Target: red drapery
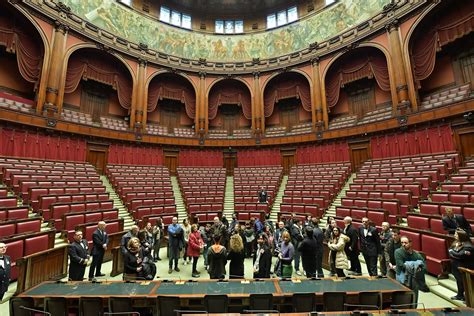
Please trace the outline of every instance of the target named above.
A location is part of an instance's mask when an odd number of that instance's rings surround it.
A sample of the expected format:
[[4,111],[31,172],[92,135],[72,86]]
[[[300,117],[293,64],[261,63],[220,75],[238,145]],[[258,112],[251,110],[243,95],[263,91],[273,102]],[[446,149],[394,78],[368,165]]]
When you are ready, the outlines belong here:
[[311,99],[309,85],[304,79],[298,78],[296,80],[286,81],[281,81],[273,84],[268,88],[269,92],[265,93],[264,106],[264,113],[265,117],[271,116],[274,110],[274,105],[278,102],[283,99],[292,98],[296,98],[300,100],[302,104],[304,110],[311,112]]
[[86,141],[78,138],[73,138],[62,136],[45,135],[37,132],[19,130],[4,128],[0,128],[1,139],[0,140],[0,155],[5,156],[25,157],[32,158],[55,160],[86,161]]
[[328,144],[298,147],[296,151],[296,160],[297,164],[314,163],[335,162],[346,161],[350,161],[349,154],[349,148],[347,142],[337,142]]
[[178,160],[179,166],[201,166],[222,167],[223,165],[223,155],[222,151],[216,150],[202,150],[186,149],[182,149],[179,153],[179,158]]
[[238,166],[242,167],[245,166],[254,166],[277,165],[281,165],[281,155],[279,149],[248,149],[246,150],[239,150],[237,153]]
[[71,93],[76,90],[79,84],[82,79],[86,80],[91,79],[111,86],[116,89],[120,105],[126,109],[131,109],[131,99],[133,86],[130,76],[121,71],[117,70],[117,66],[101,59],[102,58],[83,58],[79,56],[73,56],[69,62],[66,76],[65,93]]
[[144,165],[163,165],[163,152],[162,148],[152,147],[135,146],[122,144],[112,144],[109,146],[108,159],[108,163],[113,164],[121,164]]
[[152,112],[156,109],[158,101],[166,98],[167,99],[177,100],[185,105],[186,114],[187,114],[189,118],[194,119],[196,106],[196,99],[194,93],[189,88],[179,84],[180,83],[168,82],[165,83],[157,80],[153,80],[149,86],[147,109],[148,112]]
[[209,121],[215,118],[218,111],[218,107],[222,104],[237,104],[242,107],[243,113],[246,119],[251,119],[251,98],[249,92],[242,88],[238,87],[221,87],[215,91],[211,91],[209,98],[209,106],[208,111]]
[[41,47],[35,43],[35,41],[28,36],[13,28],[5,25],[4,21],[0,21],[0,45],[6,47],[6,51],[12,53],[16,53],[18,68],[19,66],[19,71],[23,78],[29,82],[38,83],[40,77],[43,53]]
[[451,127],[446,125],[430,128],[429,128],[403,133],[379,136],[375,136],[371,138],[372,159],[382,158],[400,156],[408,156],[413,155],[435,153],[451,151],[455,150]]
[[383,91],[390,91],[390,82],[386,60],[383,55],[378,54],[374,54],[370,56],[362,56],[358,58],[345,59],[339,66],[327,76],[326,83],[326,92],[327,106],[331,108],[335,106],[339,99],[340,88],[344,86],[344,84],[349,83],[364,78],[375,78],[378,85]]
[[420,86],[419,82],[425,79],[431,74],[434,69],[436,60],[436,53],[444,46],[470,33],[474,30],[474,14],[468,7],[464,10],[452,12],[441,17],[442,21],[438,21],[438,26],[433,27],[431,24],[428,32],[419,31],[419,35],[414,39],[411,51],[415,78],[419,88]]

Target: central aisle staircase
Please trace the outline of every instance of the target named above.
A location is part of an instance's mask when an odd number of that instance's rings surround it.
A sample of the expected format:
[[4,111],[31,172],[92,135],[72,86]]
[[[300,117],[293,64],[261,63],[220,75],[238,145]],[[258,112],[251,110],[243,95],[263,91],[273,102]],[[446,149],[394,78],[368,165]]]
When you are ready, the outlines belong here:
[[281,183],[278,192],[275,198],[274,199],[273,205],[270,212],[270,220],[274,222],[272,223],[277,223],[278,219],[278,215],[280,212],[280,208],[288,180],[288,175],[283,175]]
[[234,181],[234,177],[232,176],[227,176],[226,179],[224,202],[223,215],[225,215],[228,220],[230,220],[234,211]]
[[170,177],[175,201],[177,213],[178,213],[178,222],[181,223],[183,219],[187,218],[188,216],[183,198],[178,181],[177,177],[176,176],[172,176]]

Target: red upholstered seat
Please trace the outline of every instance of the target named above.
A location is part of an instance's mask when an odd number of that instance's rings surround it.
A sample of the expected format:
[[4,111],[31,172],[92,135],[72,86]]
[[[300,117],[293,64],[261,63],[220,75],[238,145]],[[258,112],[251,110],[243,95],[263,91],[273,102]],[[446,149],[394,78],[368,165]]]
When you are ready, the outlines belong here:
[[103,217],[102,212],[93,212],[91,213],[85,213],[84,216],[84,223],[95,223],[101,220],[103,220]]
[[304,205],[293,205],[292,211],[296,213],[300,213],[300,214],[305,212],[305,210]]
[[419,206],[420,212],[420,213],[424,214],[428,214],[439,215],[440,213],[438,204],[434,204],[420,203],[420,208]]
[[433,192],[431,195],[431,200],[434,202],[444,202],[449,201],[449,193],[445,192]]
[[281,212],[287,213],[291,213],[292,209],[291,204],[281,204],[280,209]]
[[342,198],[341,201],[341,205],[344,206],[353,206],[354,204],[354,200],[351,198]]
[[[84,233],[84,237],[88,242],[91,241],[92,241],[92,236],[93,232],[97,229],[96,225],[92,225],[90,226],[86,226],[85,229]],[[107,226],[107,230],[108,232],[108,228]],[[107,225],[108,226],[112,224]]]
[[16,228],[16,233],[19,234],[29,232],[39,232],[41,228],[41,219],[37,219],[37,220],[22,222],[17,223]]
[[370,209],[378,209],[382,208],[382,200],[368,200],[367,203],[367,207]]
[[86,211],[86,204],[84,203],[75,203],[70,205],[70,212],[82,212]]
[[451,193],[449,199],[452,203],[472,203],[471,199],[471,195],[467,193]]
[[422,245],[422,251],[425,253],[426,257],[427,271],[432,274],[437,275],[441,274],[443,270],[442,265],[445,262],[449,261],[448,257],[446,241],[445,239],[427,235],[421,235]]
[[341,217],[351,216],[351,209],[343,207],[336,207],[336,216]]
[[441,214],[445,214],[445,209],[448,207],[452,209],[454,214],[462,214],[462,206],[450,205],[440,205],[440,212]]
[[474,220],[474,206],[466,206],[466,204],[463,208],[463,214],[465,218],[471,221]]
[[15,207],[17,206],[17,201],[16,197],[3,197],[5,198],[0,198],[0,208],[4,208]]
[[372,221],[378,226],[382,224],[382,222],[386,221],[387,219],[384,212],[380,211],[367,211],[367,217]]
[[8,248],[7,252],[11,259],[11,280],[16,280],[18,276],[18,270],[16,266],[16,260],[22,257],[23,257],[24,249],[24,240],[19,240],[7,243],[6,244]]
[[7,212],[8,220],[21,219],[23,219],[28,218],[28,214],[29,212],[28,208],[17,208],[19,209],[15,209],[7,210]]
[[75,228],[76,226],[84,223],[84,215],[65,215],[64,218],[64,230],[71,231],[75,230]]
[[359,199],[355,199],[354,202],[354,206],[361,207],[366,207],[368,202],[366,201],[368,200]]
[[351,212],[351,217],[356,220],[361,220],[362,218],[367,216],[367,211],[362,209],[352,209]]
[[310,215],[314,217],[316,216],[320,217],[319,210],[317,206],[309,205],[305,205],[305,209],[304,207],[305,213],[312,214]]
[[[112,211],[108,211],[102,212],[102,220],[106,221],[107,220],[111,220],[118,219],[119,211],[117,210],[110,210]],[[87,219],[87,215],[85,218]],[[90,222],[89,220],[88,222]]]
[[16,232],[16,228],[14,223],[10,223],[8,224],[1,224],[0,227],[0,236],[3,237],[14,235]]
[[409,215],[407,218],[408,225],[409,227],[424,230],[429,230],[430,228],[429,218],[428,217],[424,217]]
[[421,238],[420,233],[403,230],[401,230],[401,236],[405,236],[409,238],[412,242],[413,249],[420,251],[421,249]]
[[430,218],[430,228],[432,232],[438,233],[445,234],[446,232],[443,227],[442,220],[437,218]]
[[24,255],[27,256],[31,254],[37,253],[48,249],[49,239],[48,240],[48,235],[40,235],[42,236],[38,236],[25,239],[24,244],[25,249],[24,250]]
[[119,222],[115,221],[116,222],[108,223],[107,224],[106,230],[108,234],[110,234],[115,233],[120,231],[120,229]]

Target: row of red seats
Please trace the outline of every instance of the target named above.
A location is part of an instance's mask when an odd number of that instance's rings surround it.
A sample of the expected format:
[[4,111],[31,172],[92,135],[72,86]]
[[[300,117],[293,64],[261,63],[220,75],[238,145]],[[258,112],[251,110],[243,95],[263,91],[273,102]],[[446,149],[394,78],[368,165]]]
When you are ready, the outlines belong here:
[[303,192],[304,191],[306,192],[314,190],[326,190],[330,191],[334,196],[337,191],[337,188],[335,184],[320,184],[304,183],[302,180],[300,184],[295,182],[291,183],[288,182],[285,188],[285,190],[292,191],[299,191]]
[[420,197],[422,197],[422,190],[421,184],[417,183],[393,183],[375,184],[350,184],[350,190],[359,191],[411,191],[412,201],[414,206],[417,205],[420,200]]
[[17,198],[15,197],[1,197],[0,200],[0,209],[13,208],[17,206]]
[[[19,187],[19,195],[23,198],[24,203],[28,203],[29,201],[33,200],[37,201],[39,196],[43,194],[51,194],[55,193],[60,194],[85,193],[89,193],[93,192],[98,193],[105,192],[105,188],[101,180],[93,181],[79,181],[75,180],[61,181],[49,180],[45,181],[39,180],[33,180],[31,181],[25,180],[20,182]],[[38,195],[34,192],[39,190]],[[74,192],[79,188],[79,192]],[[42,190],[46,188],[46,192]]]
[[113,201],[95,201],[93,202],[83,202],[63,204],[54,204],[50,206],[49,210],[44,210],[42,215],[45,220],[49,220],[60,221],[63,215],[67,213],[78,212],[105,210],[113,209]]
[[474,182],[474,175],[463,175],[457,174],[459,175],[452,175],[449,180],[450,180],[450,183],[465,183]]
[[98,193],[76,194],[50,195],[41,195],[37,204],[32,202],[32,208],[34,212],[38,212],[42,214],[53,204],[57,204],[58,203],[62,204],[67,203],[86,202],[103,201],[108,201],[110,197],[108,192],[104,193]]
[[385,158],[373,159],[365,163],[373,165],[384,163],[407,163],[412,164],[413,162],[422,161],[436,160],[440,160],[448,162],[449,160],[453,160],[456,168],[460,165],[460,160],[459,153],[455,152],[445,152],[447,153],[429,154],[424,154],[413,156],[399,157]]
[[15,176],[22,175],[54,175],[83,176],[96,175],[96,172],[93,170],[87,170],[85,171],[81,169],[77,171],[73,170],[72,171],[54,170],[49,170],[46,168],[18,168],[20,169],[13,168],[9,168],[3,167],[3,178],[2,180],[6,185],[11,186]]
[[[97,228],[97,222],[93,223],[87,223],[81,224],[76,226],[76,228],[82,231],[83,233],[84,238],[88,241],[89,248],[93,247],[92,246],[93,241],[92,236],[94,232]],[[109,235],[114,233],[121,232],[124,230],[124,220],[125,219],[121,218],[120,219],[110,220],[106,220],[107,227],[106,228],[107,232]],[[72,241],[72,235],[68,241]]]
[[419,204],[419,209],[421,214],[444,215],[446,208],[451,208],[455,214],[462,214],[467,219],[474,219],[474,204],[457,204],[451,203],[429,202],[423,202]]
[[410,211],[417,206],[412,199],[412,195],[411,191],[392,191],[376,190],[372,191],[360,190],[350,190],[346,192],[346,197],[358,198],[367,199],[373,199],[371,198],[380,199],[392,200],[394,199],[400,201],[400,206],[401,214],[405,214]]
[[441,191],[431,192],[431,201],[436,202],[442,202],[463,203],[474,203],[474,192],[451,192]]
[[352,207],[336,206],[336,216],[342,218],[349,216],[354,220],[360,221],[365,217],[372,221],[380,226],[384,222],[388,222],[391,224],[396,224],[396,222],[390,222],[389,213],[382,209],[373,209],[361,207]]
[[358,179],[365,178],[377,178],[406,177],[411,177],[428,176],[432,179],[432,184],[431,189],[436,189],[437,185],[438,185],[438,181],[445,181],[442,179],[438,169],[430,169],[428,170],[405,171],[399,172],[380,172],[360,173],[356,174]]
[[23,203],[30,204],[34,210],[38,208],[38,206],[40,197],[58,195],[88,194],[99,194],[107,192],[105,186],[84,186],[86,187],[78,186],[66,186],[62,187],[30,187],[29,190],[28,198],[23,197]]
[[213,223],[215,217],[221,218],[222,214],[223,213],[215,212],[209,212],[205,213],[199,213],[193,214],[196,219],[198,220],[199,224]]
[[319,217],[321,218],[323,214],[323,210],[321,209],[316,205],[291,204],[287,204],[283,203],[280,206],[280,212],[283,213],[305,214],[306,214],[310,215],[314,217]]
[[[85,224],[97,225],[98,221],[103,221],[107,222],[116,221],[119,219],[119,212],[117,208],[113,210],[101,211],[88,212],[76,213],[64,214],[63,219],[60,226],[55,229],[63,231],[68,240],[72,240],[72,238],[77,227],[78,226]],[[110,234],[111,230],[109,226],[106,231]]]
[[251,220],[252,219],[259,219],[260,221],[264,221],[265,217],[265,212],[261,211],[246,211],[242,210],[236,213],[238,218],[237,219],[240,223],[244,223]]
[[[302,198],[314,196],[321,197],[325,199],[326,200],[331,200],[335,197],[334,196],[333,192],[329,190],[295,190],[285,188],[283,200],[285,203],[285,198],[294,198],[298,197]],[[296,199],[297,203],[302,203],[304,202],[299,202]]]
[[14,220],[17,219],[24,219],[28,218],[29,214],[29,207],[25,206],[19,206],[21,207],[16,207],[0,209],[0,221]]
[[389,212],[389,216],[392,217],[398,218],[401,213],[400,210],[400,201],[396,200],[375,199],[371,199],[353,198],[345,197],[341,199],[341,206],[352,206],[363,207],[381,209],[387,210]]
[[8,193],[8,189],[6,188],[0,188],[0,197],[7,197]]
[[122,201],[123,201],[125,205],[129,205],[133,199],[143,199],[164,198],[173,199],[174,201],[174,196],[172,191],[171,188],[158,187],[161,189],[163,189],[163,191],[159,190],[155,191],[141,191],[129,192],[125,193],[122,197]]
[[126,180],[122,181],[117,181],[114,185],[115,189],[119,192],[120,192],[122,187],[138,187],[147,186],[164,187],[171,188],[171,183],[167,181],[160,180],[154,181],[156,180],[135,180],[131,181]]
[[191,196],[186,198],[186,202],[188,205],[193,204],[202,204],[213,203],[211,204],[218,203],[216,204],[224,203],[224,197],[222,196],[207,196],[193,197]]
[[212,212],[222,212],[223,210],[223,203],[222,203],[212,202],[214,203],[198,204],[188,204],[187,206],[187,210],[189,214],[197,213]]
[[185,189],[187,190],[183,190],[183,196],[185,197],[185,201],[187,201],[188,198],[198,198],[204,196],[202,195],[208,196],[212,196],[219,197],[223,199],[224,197],[224,189],[215,190],[207,189],[205,192],[205,194],[199,190],[193,190]]
[[168,198],[154,198],[136,199],[132,199],[129,204],[128,209],[130,211],[132,211],[136,209],[141,206],[150,206],[171,205],[175,205],[175,201],[173,196]]
[[0,222],[0,235],[3,239],[3,237],[12,236],[18,234],[33,232],[40,232],[42,220],[39,216],[34,218],[29,218],[13,220]]
[[8,248],[8,254],[11,260],[11,280],[16,280],[18,276],[18,268],[16,265],[16,261],[21,258],[54,247],[55,235],[55,229],[36,233],[30,233],[22,235],[17,235],[13,238],[9,238],[1,239],[6,245]]
[[157,216],[170,215],[177,216],[177,212],[176,207],[175,205],[171,206],[143,206],[138,208],[132,212],[132,217],[139,220],[148,215],[153,215]]
[[71,165],[67,166],[63,165],[26,164],[22,163],[12,163],[4,162],[0,164],[0,170],[1,170],[0,174],[1,180],[10,179],[10,173],[17,173],[17,171],[25,170],[27,173],[29,169],[30,170],[45,170],[53,172],[58,172],[62,173],[67,172],[88,172],[95,173],[95,169],[90,165]]
[[[390,177],[384,178],[386,177],[364,178],[355,178],[353,181],[354,184],[411,184],[415,183],[416,184],[420,184],[422,188],[422,196],[427,197],[432,189],[433,189],[433,185],[432,181],[430,176],[421,176],[417,177]],[[436,184],[434,184],[434,187],[436,187]]]
[[15,193],[15,194],[19,194],[20,190],[20,182],[25,181],[81,181],[79,182],[86,181],[101,181],[98,175],[81,176],[73,175],[41,175],[25,174],[27,175],[19,174],[12,175],[11,187]]
[[143,217],[141,222],[138,223],[138,224],[140,228],[144,228],[147,224],[149,221],[152,225],[152,226],[156,225],[158,218],[161,218],[162,222],[162,223],[165,227],[165,230],[170,224],[171,226],[173,217],[176,217],[176,215],[164,215],[160,216],[152,215],[148,215]]
[[[435,233],[445,234],[448,233],[444,230],[442,222],[442,217],[438,215],[434,214],[426,214],[412,213],[408,214],[407,221],[409,227],[417,229],[431,231]],[[470,225],[474,230],[474,223],[471,219]]]
[[123,186],[117,189],[117,191],[120,197],[125,198],[128,193],[143,192],[165,192],[166,195],[170,191],[172,195],[172,189],[171,185],[164,185],[156,186],[150,185],[146,185],[144,186]]
[[454,183],[450,183],[452,182],[446,183],[446,182],[441,184],[441,190],[444,191],[452,191],[459,192],[463,191],[470,192],[474,192],[474,182]]
[[298,204],[311,205],[315,205],[319,207],[317,208],[325,209],[329,206],[330,200],[326,199],[327,198],[320,196],[317,195],[313,196],[302,197],[288,196],[284,196],[282,200],[283,203],[288,204]]

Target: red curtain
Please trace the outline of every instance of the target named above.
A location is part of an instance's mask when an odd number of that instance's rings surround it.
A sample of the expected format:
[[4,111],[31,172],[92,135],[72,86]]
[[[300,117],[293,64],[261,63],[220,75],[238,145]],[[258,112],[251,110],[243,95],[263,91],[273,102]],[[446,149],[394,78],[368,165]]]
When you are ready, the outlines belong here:
[[298,147],[296,151],[296,164],[315,163],[334,162],[345,161],[349,161],[349,148],[347,142],[337,142],[328,144]]
[[238,150],[237,154],[238,167],[249,166],[281,165],[281,155],[279,149],[247,149],[245,150]]
[[147,106],[147,111],[151,112],[155,110],[159,101],[165,98],[179,101],[185,105],[186,115],[187,113],[188,117],[194,119],[195,115],[196,105],[196,98],[194,92],[189,88],[183,85],[179,82],[172,82],[172,81],[164,83],[164,82],[158,80],[154,80],[150,83],[149,88]]
[[301,79],[302,80],[280,82],[276,84],[272,85],[271,90],[269,87],[270,92],[265,93],[264,106],[264,113],[266,118],[272,115],[274,109],[274,105],[281,100],[289,98],[295,98],[300,99],[302,105],[304,110],[311,112],[311,99],[309,85],[308,83]]
[[112,144],[109,146],[108,159],[108,163],[113,164],[120,164],[143,165],[163,165],[163,153],[162,148],[154,147],[135,146],[131,145],[121,144]]
[[196,166],[223,167],[223,155],[222,151],[216,150],[205,150],[187,149],[183,149],[179,151],[179,156],[178,160],[179,166]]
[[209,121],[215,118],[217,114],[218,107],[222,104],[237,104],[242,107],[243,113],[246,119],[251,119],[251,97],[248,90],[243,87],[239,86],[233,87],[221,87],[215,90],[212,90],[209,97],[209,106],[208,111]]
[[387,64],[385,57],[381,54],[373,54],[350,58],[346,57],[339,65],[335,66],[333,71],[328,75],[325,83],[326,85],[326,89],[327,107],[334,107],[337,103],[339,99],[340,88],[345,84],[364,78],[375,78],[378,85],[383,91],[390,91],[390,83]]
[[86,144],[85,140],[63,136],[46,135],[36,132],[19,130],[4,128],[0,128],[1,133],[0,148],[0,155],[7,156],[23,157],[43,159],[54,160],[86,161]]
[[371,138],[372,159],[382,158],[401,156],[408,156],[433,153],[446,152],[455,150],[451,127],[446,125],[429,128],[408,132],[381,136],[375,136]]
[[113,64],[108,60],[103,60],[103,58],[95,56],[89,58],[78,54],[72,56],[68,64],[65,86],[65,93],[71,93],[76,90],[81,80],[93,79],[94,80],[111,86],[117,90],[117,95],[121,106],[126,109],[131,109],[131,100],[133,85],[130,75],[125,73],[125,71],[118,70],[117,64]]

